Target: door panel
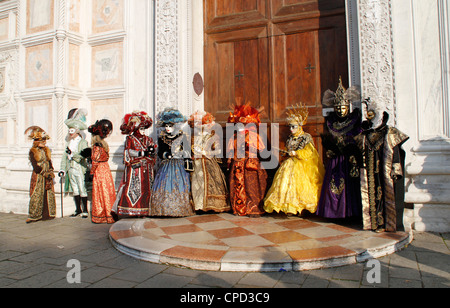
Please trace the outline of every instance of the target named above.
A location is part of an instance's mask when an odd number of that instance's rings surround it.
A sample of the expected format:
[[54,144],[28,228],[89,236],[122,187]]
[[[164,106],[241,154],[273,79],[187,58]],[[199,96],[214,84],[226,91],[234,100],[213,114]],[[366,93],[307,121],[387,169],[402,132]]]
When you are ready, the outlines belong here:
[[[234,105],[236,98],[241,98],[245,102],[250,101],[254,107],[264,106],[267,111],[269,109],[268,56],[268,40],[264,37],[259,39],[260,33],[267,33],[264,28],[258,28],[245,31],[237,31],[217,34],[208,36],[206,47],[207,58],[205,62],[205,109],[215,115],[217,123],[225,124],[231,110],[230,106]],[[268,117],[264,118],[267,122]]]
[[[317,99],[316,77],[317,73],[317,64],[315,51],[317,36],[315,32],[306,32],[296,34],[274,37],[273,42],[274,42],[273,57],[274,73],[274,96],[273,115],[272,120],[279,123],[284,121],[288,107],[294,104],[302,102],[308,106],[315,106]],[[277,55],[283,55],[282,57]]]
[[334,11],[342,11],[343,8],[345,8],[345,0],[272,0],[271,9],[272,7],[271,15],[274,20],[281,18],[292,18],[296,19],[314,16],[318,16],[320,14],[331,14],[336,12]]
[[265,24],[267,19],[266,14],[266,0],[204,0],[205,16],[205,29],[207,32],[227,29],[231,29],[243,24],[249,25],[250,24]]
[[321,99],[325,89],[335,89],[340,75],[345,85],[348,79],[345,4],[344,0],[264,0],[240,1],[204,0],[205,13],[205,109],[215,115],[217,122],[225,124],[236,98],[241,98],[245,102],[251,102],[254,107],[264,106],[265,110],[262,116],[263,122],[280,124],[280,140],[283,144],[289,133],[285,122],[286,112],[291,106],[301,102],[309,106],[309,120],[304,129],[313,136],[317,148],[322,155],[320,135],[323,131],[324,119],[322,115]]

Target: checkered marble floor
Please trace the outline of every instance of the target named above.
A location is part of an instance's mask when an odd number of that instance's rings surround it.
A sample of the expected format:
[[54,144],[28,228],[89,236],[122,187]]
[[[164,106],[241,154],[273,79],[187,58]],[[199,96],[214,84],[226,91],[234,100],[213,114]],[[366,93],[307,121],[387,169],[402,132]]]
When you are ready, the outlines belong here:
[[196,269],[222,271],[254,271],[305,270],[337,266],[356,263],[383,256],[399,250],[412,241],[412,235],[406,232],[386,233],[379,234],[369,231],[363,231],[360,226],[314,217],[302,218],[295,216],[288,217],[283,214],[271,214],[256,218],[235,216],[229,213],[206,214],[182,218],[159,218],[123,219],[113,225],[110,230],[110,237],[113,244],[119,251],[137,258],[156,263],[179,265]]

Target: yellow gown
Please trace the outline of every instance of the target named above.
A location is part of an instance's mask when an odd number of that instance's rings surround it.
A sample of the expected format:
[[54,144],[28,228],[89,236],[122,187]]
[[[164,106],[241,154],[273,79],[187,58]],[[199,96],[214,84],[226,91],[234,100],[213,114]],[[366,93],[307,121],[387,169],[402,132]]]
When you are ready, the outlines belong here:
[[288,152],[295,151],[295,156],[291,156],[282,163],[275,175],[273,183],[266,196],[264,203],[264,210],[271,214],[273,211],[294,214],[300,213],[305,209],[312,213],[316,211],[319,200],[323,180],[325,172],[323,164],[314,145],[312,138],[309,134],[303,132],[296,136],[290,136],[287,141],[286,145]]

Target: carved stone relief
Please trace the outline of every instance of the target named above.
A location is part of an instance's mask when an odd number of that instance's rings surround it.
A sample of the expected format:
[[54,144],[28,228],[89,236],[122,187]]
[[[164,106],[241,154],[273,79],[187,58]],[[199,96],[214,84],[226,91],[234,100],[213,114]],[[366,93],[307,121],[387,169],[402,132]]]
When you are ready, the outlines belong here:
[[381,0],[377,1],[369,0],[360,0],[358,4],[359,26],[360,46],[361,68],[361,89],[363,97],[369,97],[374,101],[383,106],[391,116],[390,118],[395,125],[396,112],[395,111],[395,87],[393,55],[392,39],[391,6],[391,0]]
[[156,52],[155,56],[156,62],[155,73],[156,87],[155,91],[156,107],[158,113],[167,107],[177,107],[178,101],[178,20],[179,16],[178,11],[178,1],[170,0],[157,0],[155,8],[156,12],[155,31],[155,36]]
[[9,50],[0,52],[0,114],[12,113],[16,114],[16,104],[14,98],[14,91],[16,87],[16,69],[18,54],[17,50]]

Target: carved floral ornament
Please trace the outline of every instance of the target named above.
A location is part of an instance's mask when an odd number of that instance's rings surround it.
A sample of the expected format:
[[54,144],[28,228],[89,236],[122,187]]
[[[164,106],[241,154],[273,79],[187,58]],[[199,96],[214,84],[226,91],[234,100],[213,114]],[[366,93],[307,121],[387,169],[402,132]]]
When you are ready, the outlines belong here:
[[363,97],[370,97],[374,100],[383,105],[386,110],[390,113],[395,122],[394,65],[393,60],[392,33],[391,10],[391,0],[360,0],[358,3],[359,27],[361,64],[361,88]]
[[[17,51],[5,51],[0,53],[0,109],[4,109],[8,112],[14,110],[15,103],[14,98],[13,92],[15,87],[16,73],[16,69],[15,69],[17,61],[18,53]],[[6,82],[9,82],[8,87],[6,86]]]

